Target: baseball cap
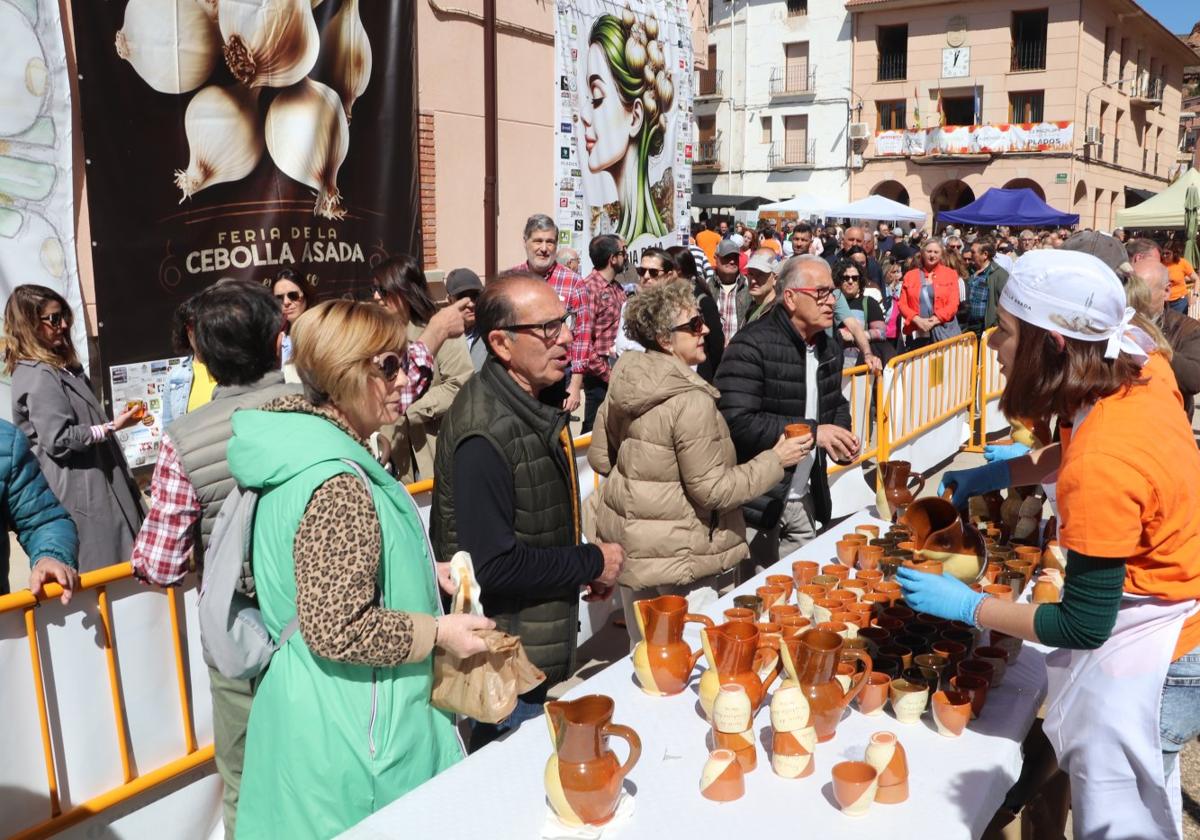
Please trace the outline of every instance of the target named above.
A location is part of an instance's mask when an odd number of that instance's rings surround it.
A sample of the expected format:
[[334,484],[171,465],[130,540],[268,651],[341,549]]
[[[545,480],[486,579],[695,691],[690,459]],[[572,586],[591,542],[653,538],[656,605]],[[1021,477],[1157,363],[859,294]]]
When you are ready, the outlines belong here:
[[735,236],[721,242],[716,251],[718,259],[731,255],[735,255],[740,253],[740,243],[733,241],[734,238],[740,238]]
[[746,266],[746,271],[757,270],[767,274],[776,272],[776,261],[764,254],[756,254],[749,259]]
[[482,291],[483,285],[478,275],[469,268],[457,268],[450,271],[447,275],[445,281],[447,295],[451,300],[469,291]]
[[1113,237],[1097,231],[1081,231],[1072,235],[1061,244],[1060,249],[1085,253],[1097,258],[1115,272],[1131,271],[1125,247]]

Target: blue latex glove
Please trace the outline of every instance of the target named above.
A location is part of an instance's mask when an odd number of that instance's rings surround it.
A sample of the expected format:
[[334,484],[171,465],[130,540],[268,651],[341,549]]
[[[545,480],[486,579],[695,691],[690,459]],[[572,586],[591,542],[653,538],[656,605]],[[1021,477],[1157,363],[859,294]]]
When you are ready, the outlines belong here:
[[1015,443],[1007,445],[987,445],[984,449],[984,459],[990,462],[1009,460],[1021,457],[1031,451],[1031,447],[1020,443]]
[[926,613],[946,619],[972,624],[977,606],[987,595],[973,591],[964,583],[951,575],[936,575],[901,566],[895,578],[901,584],[905,601],[913,610]]
[[943,495],[948,487],[954,486],[952,502],[956,508],[966,509],[969,498],[988,492],[1008,488],[1011,483],[1011,474],[1008,461],[998,460],[973,469],[947,471],[939,484],[938,495]]

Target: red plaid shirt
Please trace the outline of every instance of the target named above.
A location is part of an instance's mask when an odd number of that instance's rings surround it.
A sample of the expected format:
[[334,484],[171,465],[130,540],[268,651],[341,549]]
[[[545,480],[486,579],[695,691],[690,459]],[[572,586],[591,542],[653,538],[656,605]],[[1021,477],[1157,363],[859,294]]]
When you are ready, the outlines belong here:
[[[587,289],[578,274],[556,262],[552,266],[550,273],[544,276],[569,311],[576,315],[570,354],[571,368],[572,374],[583,374],[587,369],[591,351],[593,314]],[[538,274],[525,262],[517,266],[513,270]]]
[[[140,529],[131,557],[134,575],[143,581],[161,586],[176,586],[190,570],[190,559],[196,534],[196,526],[203,512],[194,487],[185,473],[177,451],[170,437],[163,436],[151,484],[151,503],[149,512]],[[433,357],[422,342],[416,340],[408,345],[409,382],[401,391],[401,406],[404,411],[426,392],[432,380]]]
[[614,354],[614,347],[620,323],[621,312],[628,296],[618,281],[606,279],[599,271],[593,270],[584,281],[592,308],[593,323],[590,355],[586,369],[586,373],[608,381]]

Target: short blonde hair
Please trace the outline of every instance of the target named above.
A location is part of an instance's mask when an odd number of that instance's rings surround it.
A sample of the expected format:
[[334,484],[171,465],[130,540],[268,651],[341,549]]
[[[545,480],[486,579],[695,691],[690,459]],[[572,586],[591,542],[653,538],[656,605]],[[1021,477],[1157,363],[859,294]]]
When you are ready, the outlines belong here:
[[[1132,321],[1133,325],[1143,330],[1155,343],[1158,351],[1169,361],[1173,358],[1173,349],[1161,329],[1161,315],[1156,316],[1151,306],[1152,293],[1148,284],[1135,272],[1127,272],[1120,275],[1126,291],[1127,305],[1135,309],[1136,313]],[[1164,274],[1167,267],[1162,266]]]
[[628,338],[639,343],[648,350],[660,350],[657,339],[670,333],[681,313],[691,309],[698,309],[698,304],[689,283],[682,281],[674,281],[670,283],[655,285],[638,293],[627,304],[625,310],[625,333]]
[[372,362],[373,357],[389,351],[405,352],[406,325],[400,317],[378,305],[344,300],[331,300],[306,310],[293,324],[291,334],[293,345],[292,360],[304,385],[307,398],[317,406],[330,401],[343,406],[365,392],[369,377],[378,373]]

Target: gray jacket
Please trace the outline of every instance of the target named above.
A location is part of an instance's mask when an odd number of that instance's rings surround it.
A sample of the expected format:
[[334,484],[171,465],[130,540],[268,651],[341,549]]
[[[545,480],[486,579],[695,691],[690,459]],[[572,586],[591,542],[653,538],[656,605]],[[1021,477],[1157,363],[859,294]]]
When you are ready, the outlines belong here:
[[51,489],[74,520],[79,534],[79,571],[86,572],[128,560],[144,514],[141,498],[120,448],[111,436],[97,443],[92,441],[91,427],[109,421],[85,377],[41,362],[19,361],[14,371],[11,390],[13,422],[25,433]]

